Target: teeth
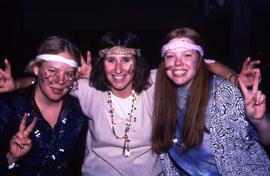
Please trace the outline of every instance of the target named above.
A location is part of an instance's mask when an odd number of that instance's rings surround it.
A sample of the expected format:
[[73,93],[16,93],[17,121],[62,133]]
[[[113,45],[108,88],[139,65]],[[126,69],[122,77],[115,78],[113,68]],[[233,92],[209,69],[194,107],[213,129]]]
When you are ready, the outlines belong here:
[[177,76],[182,76],[188,71],[180,70],[176,70],[172,72]]
[[125,76],[121,75],[123,76],[112,76],[116,79],[121,79]]

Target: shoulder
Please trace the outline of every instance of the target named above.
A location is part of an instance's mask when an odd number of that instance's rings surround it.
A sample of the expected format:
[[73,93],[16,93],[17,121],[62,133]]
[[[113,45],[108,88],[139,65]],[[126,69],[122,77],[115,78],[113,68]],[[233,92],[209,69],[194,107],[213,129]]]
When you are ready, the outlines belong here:
[[[14,127],[16,127],[12,125],[16,124],[17,120],[23,115],[25,111],[24,111],[27,104],[28,101],[29,103],[29,97],[27,96],[25,91],[21,92],[20,90],[20,92],[16,92],[14,95],[13,92],[11,96],[11,94],[3,96],[1,96],[0,103],[0,133],[2,133],[5,128],[6,125],[10,124]],[[11,131],[13,130],[11,129],[10,129]]]
[[77,83],[78,87],[82,89],[83,88],[87,88],[91,85],[89,85],[89,80],[87,79],[81,79],[77,80],[77,82],[75,84]]
[[89,81],[88,79],[81,79],[77,80],[74,84],[74,88],[70,91],[71,95],[72,95],[79,98],[80,99],[84,99],[84,98],[89,96],[90,95],[94,92],[97,91],[94,87],[90,86]]
[[155,83],[157,73],[157,69],[152,69],[150,73],[150,82],[151,84]]
[[69,94],[67,98],[68,106],[67,104],[67,109],[70,114],[72,114],[72,116],[76,117],[76,119],[81,120],[79,121],[84,120],[86,119],[86,115],[84,114],[80,105],[79,99],[76,97],[74,97],[70,95]]
[[[7,96],[3,96],[0,100],[0,106],[3,107],[5,106],[11,109],[16,109],[16,111],[19,111],[20,109],[24,109],[24,108],[30,101],[31,96],[33,91],[33,88],[29,88],[21,90],[5,95]],[[3,109],[2,107],[1,109]]]
[[233,93],[240,94],[241,96],[241,92],[239,88],[231,82],[227,80],[222,77],[215,75],[214,75],[212,79],[212,85],[213,89],[217,91],[223,93],[221,92],[226,93],[224,92]]
[[240,113],[244,113],[241,111],[244,111],[244,100],[241,92],[239,88],[229,81],[221,77],[213,75],[212,82],[211,98],[215,105],[218,109],[222,109],[225,110],[227,109],[234,110]]

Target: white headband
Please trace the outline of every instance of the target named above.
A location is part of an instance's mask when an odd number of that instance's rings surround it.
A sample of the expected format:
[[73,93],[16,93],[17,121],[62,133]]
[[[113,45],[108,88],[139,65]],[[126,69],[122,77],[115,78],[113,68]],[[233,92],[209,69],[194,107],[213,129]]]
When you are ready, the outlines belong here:
[[69,59],[68,59],[64,57],[59,55],[47,54],[44,54],[36,56],[36,60],[40,60],[51,61],[61,62],[66,64],[72,67],[78,68],[76,67],[78,67],[78,63],[76,61]]
[[174,39],[170,41],[167,44],[163,45],[161,52],[161,56],[164,57],[165,53],[170,49],[183,48],[192,49],[198,51],[202,57],[204,54],[204,52],[201,46],[195,44],[179,39]]

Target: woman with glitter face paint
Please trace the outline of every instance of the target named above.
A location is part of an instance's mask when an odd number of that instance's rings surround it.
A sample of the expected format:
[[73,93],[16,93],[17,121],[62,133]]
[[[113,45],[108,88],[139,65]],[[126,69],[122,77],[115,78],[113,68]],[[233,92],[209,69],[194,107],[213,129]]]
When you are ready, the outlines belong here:
[[[164,60],[160,65],[157,74],[154,104],[153,144],[153,148],[157,153],[161,153],[162,165],[166,173],[173,175],[236,175],[244,176],[249,175],[270,175],[270,161],[261,144],[270,145],[270,120],[266,117],[265,96],[258,90],[259,78],[259,73],[255,73],[255,81],[250,92],[240,78],[239,82],[244,98],[238,88],[230,82],[218,76],[209,73],[203,60],[204,53],[201,39],[198,33],[189,28],[179,28],[168,33],[165,39],[161,54]],[[173,170],[172,163],[176,164],[176,170]]]
[[86,134],[87,119],[81,110],[78,100],[68,94],[74,83],[78,66],[77,62],[81,56],[79,51],[74,45],[64,38],[54,36],[46,39],[40,46],[38,50],[36,59],[29,63],[27,70],[36,75],[36,83],[26,89],[11,96],[6,97],[0,101],[0,141],[1,145],[0,164],[0,175],[4,175],[9,174],[18,176],[47,175],[67,175],[72,174],[66,172],[71,161],[71,157],[76,149],[80,144],[78,143],[84,132]]

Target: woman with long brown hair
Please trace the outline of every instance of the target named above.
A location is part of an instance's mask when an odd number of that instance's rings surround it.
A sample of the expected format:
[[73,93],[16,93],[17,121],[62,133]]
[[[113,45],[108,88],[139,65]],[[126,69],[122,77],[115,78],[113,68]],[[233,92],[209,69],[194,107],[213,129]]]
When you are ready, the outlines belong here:
[[265,144],[270,144],[269,131],[270,133],[270,122],[265,115],[265,96],[258,90],[259,75],[256,73],[256,80],[251,94],[249,93],[243,84],[240,84],[245,96],[245,102],[239,89],[230,82],[210,73],[207,69],[203,60],[204,53],[202,41],[198,33],[190,28],[178,28],[169,33],[165,38],[161,53],[164,60],[160,65],[157,73],[154,105],[153,148],[158,153],[168,152],[170,157],[176,165],[178,170],[187,175],[265,175],[269,175],[270,171],[270,162],[258,139]]

